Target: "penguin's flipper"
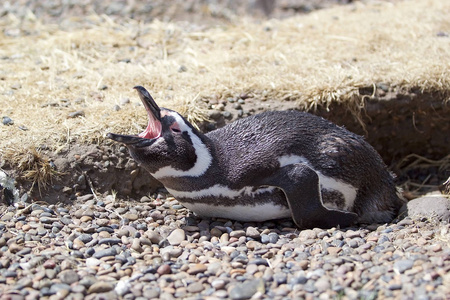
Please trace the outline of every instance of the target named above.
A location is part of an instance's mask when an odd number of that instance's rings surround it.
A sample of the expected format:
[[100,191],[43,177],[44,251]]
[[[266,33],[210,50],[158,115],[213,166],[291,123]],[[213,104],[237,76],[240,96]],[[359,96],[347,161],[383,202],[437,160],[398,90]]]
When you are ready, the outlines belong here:
[[299,228],[329,228],[337,226],[346,227],[356,222],[358,216],[354,213],[340,210],[329,209],[324,206],[322,200],[319,182],[319,178],[316,172],[304,164],[294,164],[282,167],[280,170],[265,180],[265,184],[278,187],[283,191],[290,209],[293,220]]

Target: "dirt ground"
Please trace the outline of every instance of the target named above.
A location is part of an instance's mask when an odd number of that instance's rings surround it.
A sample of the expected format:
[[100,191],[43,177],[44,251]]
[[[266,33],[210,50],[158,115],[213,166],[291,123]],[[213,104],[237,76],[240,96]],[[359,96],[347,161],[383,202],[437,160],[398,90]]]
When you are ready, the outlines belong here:
[[[405,81],[390,78],[392,74],[380,79],[375,74],[370,80],[360,81],[349,79],[336,88],[325,85],[299,92],[283,82],[274,88],[262,89],[257,83],[244,89],[225,78],[215,78],[209,67],[177,55],[178,52],[193,53],[198,50],[179,42],[190,34],[190,38],[205,41],[212,37],[204,33],[216,28],[231,28],[245,19],[248,27],[237,27],[229,36],[236,35],[236,45],[242,48],[242,60],[232,57],[230,63],[251,66],[252,52],[244,52],[254,33],[252,27],[273,20],[264,26],[266,33],[283,26],[291,17],[306,15],[318,10],[328,10],[344,5],[351,8],[346,12],[337,10],[329,15],[348,14],[350,20],[352,11],[372,12],[386,7],[377,7],[373,2],[317,0],[316,1],[154,1],[151,3],[121,1],[80,1],[80,2],[10,1],[1,5],[2,38],[0,45],[10,46],[18,39],[43,35],[57,39],[67,32],[67,38],[59,40],[56,49],[82,49],[74,55],[83,62],[73,62],[74,56],[54,52],[48,58],[45,53],[33,53],[28,48],[25,53],[2,52],[0,110],[2,117],[11,117],[15,123],[7,126],[7,118],[0,125],[4,129],[0,167],[15,179],[21,195],[28,192],[33,199],[51,202],[67,202],[85,193],[114,191],[132,199],[158,190],[161,186],[130,159],[126,149],[101,138],[106,130],[135,133],[146,121],[141,110],[136,106],[136,96],[129,91],[134,81],[149,81],[156,79],[149,71],[120,80],[119,76],[107,79],[113,67],[103,70],[101,66],[90,63],[97,57],[105,61],[105,64],[114,59],[119,74],[122,69],[127,74],[124,64],[154,64],[161,69],[161,78],[150,86],[165,100],[176,99],[184,92],[196,100],[182,109],[204,131],[212,130],[240,118],[266,110],[296,109],[309,110],[366,137],[398,176],[398,183],[403,187],[408,198],[443,188],[443,184],[450,175],[450,112],[448,75],[427,71],[420,76],[405,72]],[[183,83],[196,63],[200,74],[209,71],[216,82],[206,89],[206,93],[195,96],[194,90],[199,84],[193,83],[191,89],[172,86],[173,77]],[[38,79],[27,78],[26,72],[16,76],[7,70],[34,61],[40,72],[54,71],[50,86]],[[34,104],[30,106],[41,112],[43,119],[50,115],[53,124],[34,129],[18,112],[24,109],[22,99]],[[450,25],[447,20],[439,23],[433,29],[435,43],[444,45],[436,51],[445,57],[444,46],[449,44]],[[104,31],[88,31],[107,26],[111,39],[118,32],[141,26],[132,43],[124,40],[108,41]],[[153,44],[142,38],[160,31],[167,35],[160,39],[167,47],[161,58],[153,57]],[[380,38],[368,51],[395,46],[395,40],[373,27],[370,34]],[[282,48],[274,53],[274,64],[282,64],[289,52]],[[354,66],[360,62],[346,62],[346,68],[366,68],[372,66],[370,59],[363,65]],[[328,30],[331,38],[346,42],[352,38],[334,35],[332,26]],[[19,144],[32,144],[20,149],[10,136],[21,135]],[[112,99],[120,117],[110,113]],[[304,21],[308,28],[314,28],[313,17]],[[383,5],[395,7],[400,1],[385,2]],[[87,107],[92,106],[98,117],[92,117]],[[102,77],[89,77],[98,69]],[[36,136],[36,132],[46,132],[42,140]],[[96,80],[89,92],[83,89]],[[448,57],[440,62],[450,67]],[[169,64],[158,64],[169,56]],[[414,45],[414,31],[408,32]],[[88,44],[96,39],[103,45]],[[128,19],[143,23],[124,23]],[[176,59],[176,66],[170,60],[172,54]],[[94,14],[97,19],[82,18]],[[215,41],[206,41],[212,49]],[[264,63],[264,55],[255,59]],[[67,127],[67,137],[60,137]],[[154,22],[151,28],[142,25]],[[392,51],[394,57],[402,52]],[[140,51],[152,52],[147,56]],[[61,54],[62,61],[54,57]],[[319,99],[317,102],[302,99]],[[289,81],[290,73],[283,80]],[[171,42],[177,50],[171,50]]]

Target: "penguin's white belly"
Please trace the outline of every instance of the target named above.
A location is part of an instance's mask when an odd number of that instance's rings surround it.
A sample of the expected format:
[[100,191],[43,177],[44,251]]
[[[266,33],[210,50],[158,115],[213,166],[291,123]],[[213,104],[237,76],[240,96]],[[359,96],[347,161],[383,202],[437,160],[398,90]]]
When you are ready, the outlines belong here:
[[249,186],[237,190],[231,189],[222,185],[217,184],[205,189],[193,191],[180,191],[167,188],[167,190],[187,208],[200,216],[207,217],[218,217],[250,222],[260,222],[268,220],[291,217],[291,213],[287,205],[282,205],[279,198],[277,203],[274,192],[279,190],[275,187],[270,187],[272,186],[257,188]]
[[292,217],[290,211],[287,207],[269,203],[250,205],[236,205],[230,206],[216,205],[212,205],[204,203],[191,203],[181,202],[184,206],[198,215],[204,217],[217,217],[247,222],[260,222],[268,220]]

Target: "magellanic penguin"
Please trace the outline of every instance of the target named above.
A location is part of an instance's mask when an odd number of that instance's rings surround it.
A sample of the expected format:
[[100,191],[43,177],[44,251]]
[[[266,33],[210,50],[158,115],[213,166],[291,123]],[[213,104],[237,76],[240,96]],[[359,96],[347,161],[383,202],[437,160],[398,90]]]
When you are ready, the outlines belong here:
[[159,107],[145,88],[136,86],[137,91],[148,113],[149,121],[147,128],[137,136],[108,133],[107,137],[127,146],[133,158],[147,170],[182,204],[200,216],[227,218],[245,222],[259,222],[267,220],[291,217],[299,228],[328,228],[336,226],[346,227],[355,223],[389,222],[395,217],[402,203],[397,193],[393,178],[377,152],[363,138],[320,117],[297,111],[278,111],[266,112],[238,120],[224,127],[205,134],[201,133],[177,112]]

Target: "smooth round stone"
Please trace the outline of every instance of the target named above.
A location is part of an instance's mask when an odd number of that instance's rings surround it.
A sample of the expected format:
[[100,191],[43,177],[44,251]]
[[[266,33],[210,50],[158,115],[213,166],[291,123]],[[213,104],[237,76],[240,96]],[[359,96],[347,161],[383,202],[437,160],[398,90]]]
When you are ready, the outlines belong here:
[[129,281],[130,280],[122,280],[117,283],[115,288],[114,291],[120,296],[122,296],[126,294],[130,291],[131,285]]
[[110,256],[114,256],[118,253],[117,252],[115,248],[106,248],[108,249],[101,250],[97,252],[94,253],[93,257],[99,259],[103,257]]
[[50,287],[42,287],[40,290],[40,295],[43,297],[48,297],[55,294],[55,292],[51,291],[50,292]]
[[298,275],[300,276],[296,276],[292,278],[292,282],[290,283],[295,284],[306,284],[308,280],[308,278],[307,277],[303,275]]
[[204,288],[201,282],[195,281],[197,282],[194,282],[189,285],[188,284],[187,291],[190,293],[198,293],[204,290]]
[[142,296],[148,299],[158,298],[160,294],[160,290],[159,287],[156,287],[152,288],[144,288],[143,293],[142,291]]
[[207,270],[207,266],[203,264],[196,264],[188,269],[187,272],[190,275],[195,275],[199,273],[203,273]]
[[278,272],[273,275],[273,280],[279,284],[283,284],[287,282],[287,275],[284,273]]
[[304,230],[300,231],[298,238],[302,241],[310,240],[311,239],[315,239],[317,235],[316,236],[316,231],[308,229],[309,230]]
[[141,253],[144,251],[141,245],[139,238],[134,238],[132,242],[131,249],[135,250],[136,252]]
[[[225,290],[219,290],[217,291],[212,295],[219,298],[228,298],[228,296],[229,296],[227,291]],[[241,298],[244,299],[246,298]]]
[[62,217],[58,220],[65,225],[68,225],[73,223],[72,219],[71,219],[67,217]]
[[93,257],[90,257],[86,259],[86,266],[88,267],[92,267],[99,266],[102,262],[102,261],[98,259]]
[[390,290],[401,290],[402,288],[402,284],[391,284],[390,286],[389,284],[387,288]]
[[326,291],[331,288],[330,280],[329,282],[328,278],[323,277],[319,279],[314,283],[314,287],[321,293]]
[[407,202],[399,213],[406,212],[410,218],[434,218],[443,221],[450,222],[450,200],[442,196],[425,196],[423,197],[417,198]]
[[[114,229],[112,227],[108,226],[103,226],[105,227],[100,227],[96,229],[96,233],[97,232],[100,234],[106,234],[101,232],[105,232],[110,234],[114,233]],[[106,235],[103,237],[110,237],[110,235]]]
[[102,244],[106,244],[113,245],[121,243],[121,239],[117,238],[113,238],[109,237],[108,238],[104,238],[99,240],[98,244],[100,245]]
[[14,123],[14,122],[11,118],[7,116],[3,116],[2,119],[3,126],[4,125],[13,125]]
[[268,244],[270,241],[269,235],[265,234],[261,234],[260,236],[261,240],[261,243],[266,244]]
[[20,290],[25,289],[23,288],[28,288],[32,287],[33,283],[31,279],[27,277],[24,277],[17,281],[17,283],[15,285],[15,289]]
[[157,273],[160,275],[171,274],[172,272],[171,267],[169,265],[165,264],[161,265],[157,270]]
[[207,272],[210,274],[215,275],[220,271],[222,267],[222,263],[220,262],[216,262],[214,263],[210,263],[207,267]]
[[87,277],[83,277],[79,282],[79,284],[85,287],[85,288],[89,288],[91,286],[95,283],[97,282],[96,278],[92,276],[85,276]]
[[64,283],[56,283],[51,285],[50,290],[51,292],[56,293],[60,291],[61,290],[65,290],[70,291],[70,286],[68,284]]
[[246,236],[254,239],[258,239],[260,238],[260,234],[258,230],[255,228],[251,226],[249,226],[248,228],[247,226],[246,232]]
[[261,258],[256,258],[251,260],[247,263],[250,264],[254,264],[259,266],[260,265],[269,266],[269,263],[267,259]]
[[394,263],[393,270],[398,274],[404,273],[405,271],[410,269],[413,267],[414,263],[414,261],[410,260],[399,260]]
[[24,249],[24,247],[23,246],[16,243],[11,243],[8,248],[10,253],[16,254]]
[[358,231],[351,230],[347,230],[344,235],[345,238],[349,238],[352,239],[358,237],[362,236],[360,235],[362,234]]
[[211,236],[218,237],[220,237],[221,236],[223,232],[219,229],[215,227],[211,229],[210,232]]
[[90,257],[91,256],[95,253],[95,249],[91,247],[87,249],[86,248],[85,255],[86,257]]
[[78,281],[79,281],[79,276],[75,271],[71,270],[64,270],[58,274],[58,278],[62,281],[60,282],[70,285]]
[[139,216],[137,214],[131,213],[127,213],[122,216],[122,217],[126,218],[132,222],[138,220]]
[[71,291],[74,293],[84,293],[86,291],[86,287],[84,285],[79,284],[71,286]]
[[79,235],[76,239],[80,240],[81,241],[85,244],[91,242],[93,239],[92,235],[83,233],[84,234]]
[[16,253],[16,255],[23,256],[27,255],[27,254],[31,253],[32,249],[27,247],[25,248],[24,248]]
[[379,245],[381,245],[386,242],[390,242],[390,240],[388,236],[386,235],[381,235],[383,236],[379,237],[378,242]]
[[243,230],[233,230],[235,231],[231,231],[229,235],[230,237],[239,238],[243,236],[245,236],[246,232]]
[[54,260],[50,259],[48,260],[45,262],[44,261],[43,267],[46,269],[52,269],[56,267],[56,262]]
[[279,235],[275,233],[269,233],[268,238],[269,236],[269,242],[273,244],[276,244],[277,243],[279,239]]
[[257,280],[252,280],[246,281],[240,284],[238,284],[231,288],[229,294],[230,299],[240,300],[241,299],[248,299],[252,297],[257,291],[265,292],[264,280],[260,279],[255,279]]
[[72,248],[75,250],[78,250],[84,247],[85,247],[85,243],[84,243],[80,240],[79,239],[75,239],[72,244]]
[[158,233],[154,231],[147,231],[146,234],[147,238],[154,244],[158,244],[163,240],[162,236]]
[[217,290],[222,289],[225,287],[226,283],[224,280],[220,279],[216,279],[212,281],[211,284],[212,287]]
[[171,232],[167,239],[170,244],[171,245],[176,246],[180,244],[181,242],[185,240],[185,232],[183,229],[179,229],[179,228]]
[[102,281],[97,281],[99,282],[96,282],[90,286],[87,292],[88,294],[99,293],[103,293],[108,292],[114,289],[114,285],[110,283]]

